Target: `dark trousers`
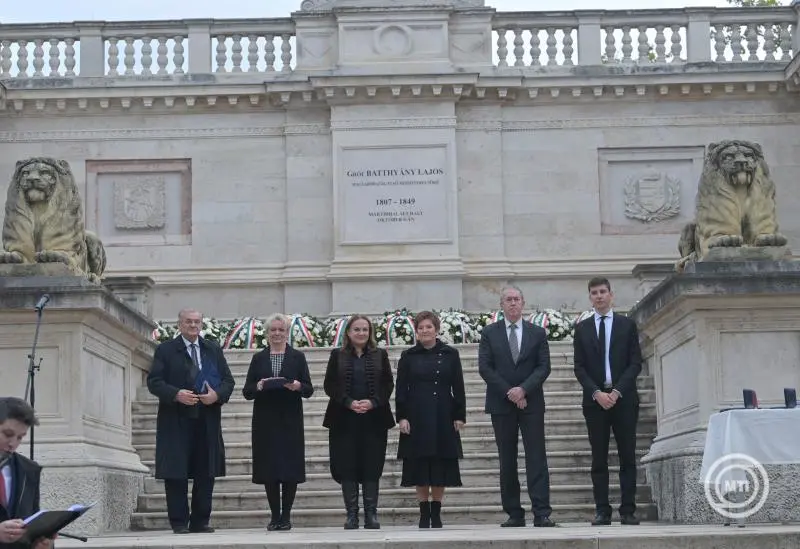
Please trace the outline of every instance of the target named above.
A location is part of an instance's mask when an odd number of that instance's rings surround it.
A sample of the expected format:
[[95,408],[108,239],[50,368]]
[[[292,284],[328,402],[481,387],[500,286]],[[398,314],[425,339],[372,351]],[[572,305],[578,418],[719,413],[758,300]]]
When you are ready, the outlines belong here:
[[636,507],[635,503],[637,483],[636,458],[636,433],[639,411],[639,402],[637,396],[619,399],[611,409],[605,410],[598,404],[594,402],[590,405],[584,405],[583,414],[586,422],[592,455],[591,476],[596,512],[610,515],[612,511],[609,502],[609,480],[608,459],[610,436],[612,429],[616,442],[620,465],[619,475],[621,491],[621,504],[618,511],[622,515],[635,513]]
[[525,463],[528,493],[532,504],[532,510],[535,517],[547,517],[551,514],[549,476],[545,442],[544,417],[543,413],[523,413],[520,409],[508,414],[495,414],[491,416],[500,462],[500,484],[502,505],[505,512],[512,518],[524,518],[525,513],[520,500],[520,485],[518,475],[518,438],[521,431],[525,456]]
[[180,528],[201,528],[208,525],[212,509],[212,498],[215,481],[214,475],[209,469],[208,457],[210,444],[207,437],[204,413],[201,406],[200,417],[194,420],[195,425],[191,442],[189,470],[190,476],[193,480],[191,503],[191,510],[188,501],[188,479],[164,479],[165,489],[169,521],[173,529]]

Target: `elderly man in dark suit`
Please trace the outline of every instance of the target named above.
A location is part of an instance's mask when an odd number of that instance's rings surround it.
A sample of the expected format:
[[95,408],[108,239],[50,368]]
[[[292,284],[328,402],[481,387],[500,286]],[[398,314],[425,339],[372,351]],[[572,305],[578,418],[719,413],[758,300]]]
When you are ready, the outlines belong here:
[[9,549],[52,549],[54,540],[46,539],[37,540],[31,545],[19,541],[25,533],[25,526],[23,520],[40,510],[40,484],[41,466],[17,453],[17,449],[28,432],[29,428],[38,424],[33,408],[22,399],[11,397],[0,398],[0,548]]
[[[164,480],[169,520],[174,533],[214,532],[209,526],[215,477],[225,476],[225,453],[221,427],[221,407],[229,401],[234,388],[234,380],[220,346],[199,336],[202,325],[202,313],[191,308],[180,311],[178,319],[179,336],[157,346],[147,382],[149,391],[159,399],[156,433],[155,477]],[[188,481],[193,478],[191,513],[187,502]]]
[[551,518],[549,478],[545,442],[544,418],[545,408],[543,384],[551,372],[550,356],[546,333],[543,329],[523,320],[524,296],[519,288],[507,287],[502,290],[501,303],[504,319],[484,328],[479,345],[479,372],[487,385],[485,410],[491,417],[500,459],[500,482],[502,505],[509,518],[500,526],[509,527],[525,527],[525,512],[521,505],[517,463],[518,453],[518,435],[521,430],[525,454],[527,485],[536,527],[550,527],[555,525]]
[[636,383],[642,368],[642,358],[637,327],[633,320],[612,310],[613,296],[610,283],[607,278],[597,277],[588,282],[589,297],[594,309],[594,314],[576,325],[574,340],[574,372],[583,389],[583,408],[592,454],[591,475],[596,511],[592,525],[611,525],[611,508],[609,504],[609,482],[608,459],[610,433],[613,428],[619,456],[620,468],[621,503],[619,510],[622,524],[637,525],[640,521],[635,517],[636,475],[636,434],[639,411],[639,398]]

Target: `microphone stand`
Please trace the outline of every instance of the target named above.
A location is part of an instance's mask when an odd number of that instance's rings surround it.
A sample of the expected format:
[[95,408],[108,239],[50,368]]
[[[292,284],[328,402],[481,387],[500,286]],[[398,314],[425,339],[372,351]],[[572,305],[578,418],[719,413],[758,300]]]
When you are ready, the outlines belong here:
[[[37,306],[36,310],[37,314],[37,319],[34,338],[31,352],[28,356],[29,360],[28,374],[25,395],[25,399],[35,410],[35,375],[36,371],[40,370],[41,358],[39,358],[38,364],[35,360],[36,347],[37,345],[42,317],[43,306],[41,307]],[[34,461],[34,432],[35,426],[31,425],[29,429],[30,443],[30,459]]]

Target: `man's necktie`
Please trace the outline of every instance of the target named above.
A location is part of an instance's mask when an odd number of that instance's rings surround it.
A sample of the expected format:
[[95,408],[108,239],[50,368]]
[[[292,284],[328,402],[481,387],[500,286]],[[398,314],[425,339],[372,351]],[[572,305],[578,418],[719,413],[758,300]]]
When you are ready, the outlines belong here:
[[511,352],[514,363],[516,363],[519,355],[519,348],[517,334],[517,325],[512,323],[510,327],[509,342]]
[[608,316],[600,316],[599,333],[599,343],[602,363],[605,372],[606,352],[606,332],[605,321]]
[[7,509],[8,507],[8,498],[6,492],[6,484],[5,479],[0,470],[0,504]]
[[197,344],[193,343],[191,345],[190,343],[191,351],[191,356],[195,369],[195,374],[196,374],[200,371],[199,362],[197,351]]

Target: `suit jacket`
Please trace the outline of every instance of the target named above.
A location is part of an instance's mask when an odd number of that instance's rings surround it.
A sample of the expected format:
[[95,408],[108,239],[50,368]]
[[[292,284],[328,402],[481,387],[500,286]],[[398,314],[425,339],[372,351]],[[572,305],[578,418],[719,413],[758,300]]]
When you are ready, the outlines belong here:
[[155,477],[161,479],[188,479],[189,455],[193,433],[193,420],[199,417],[200,406],[205,407],[207,422],[206,435],[211,444],[209,448],[209,467],[211,476],[225,476],[225,455],[221,427],[221,406],[230,400],[235,383],[220,345],[208,340],[198,337],[202,366],[215,364],[221,378],[220,386],[216,390],[219,400],[209,407],[199,402],[194,406],[187,406],[176,401],[177,392],[182,389],[194,391],[195,381],[193,364],[182,338],[178,337],[159,345],[156,349],[147,381],[148,390],[159,399],[156,430]]
[[509,345],[505,321],[501,320],[485,327],[482,333],[478,353],[479,373],[487,384],[485,406],[486,414],[507,414],[518,410],[515,404],[508,399],[507,393],[512,387],[520,386],[526,393],[527,406],[522,413],[544,413],[545,408],[543,384],[551,372],[550,352],[545,330],[521,319],[522,331],[518,361],[514,363]]
[[[609,357],[612,385],[621,395],[623,399],[638,399],[636,380],[642,369],[642,356],[636,323],[632,319],[613,312],[609,350]],[[594,314],[576,325],[573,343],[574,353],[574,372],[583,389],[583,405],[592,405],[594,392],[603,388],[605,381],[605,361],[600,351],[600,347]]]
[[[0,522],[13,519],[24,519],[40,510],[40,487],[41,465],[15,452],[9,462],[12,475],[12,489],[9,499],[9,508],[5,508],[0,505]],[[7,549],[22,549],[30,546],[26,544],[18,543],[5,544],[0,543],[0,548]]]

